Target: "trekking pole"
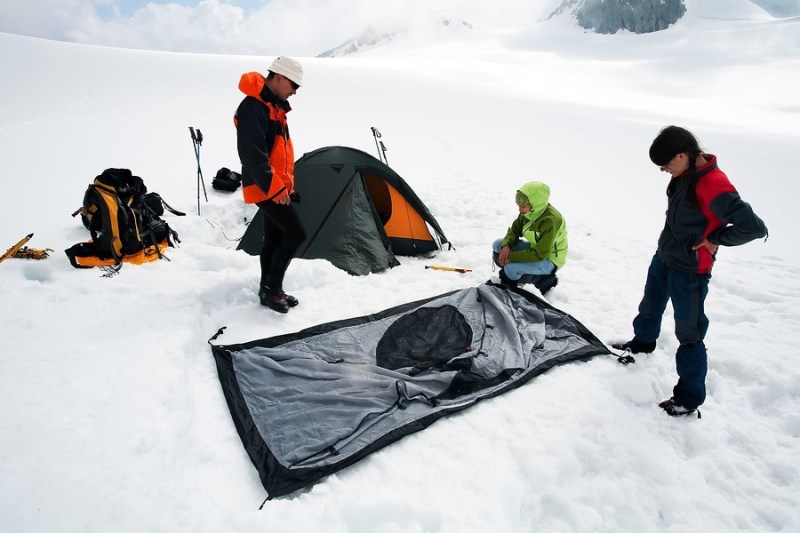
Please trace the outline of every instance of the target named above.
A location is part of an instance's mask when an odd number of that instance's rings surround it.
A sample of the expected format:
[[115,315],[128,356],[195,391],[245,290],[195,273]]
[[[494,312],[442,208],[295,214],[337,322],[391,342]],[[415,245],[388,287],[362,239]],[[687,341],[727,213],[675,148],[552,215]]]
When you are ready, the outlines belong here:
[[379,140],[382,136],[378,129],[372,126],[371,128],[376,145],[380,161],[388,165],[388,160],[385,153],[387,150],[383,142]]
[[197,197],[198,215],[200,215],[200,191],[201,183],[206,203],[208,200],[203,177],[200,162],[200,147],[203,140],[203,136],[200,130],[189,126],[197,163]]

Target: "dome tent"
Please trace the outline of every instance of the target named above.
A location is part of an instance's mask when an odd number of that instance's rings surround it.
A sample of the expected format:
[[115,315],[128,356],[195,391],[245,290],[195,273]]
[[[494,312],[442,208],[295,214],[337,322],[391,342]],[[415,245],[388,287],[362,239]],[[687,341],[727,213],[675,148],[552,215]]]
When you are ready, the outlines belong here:
[[[310,259],[321,258],[354,275],[365,275],[372,272],[379,272],[399,264],[394,255],[411,256],[433,253],[448,242],[436,220],[422,201],[403,179],[386,164],[364,152],[353,148],[334,146],[321,148],[306,154],[295,162],[295,188],[301,199],[295,206],[306,231],[307,239],[300,247],[295,257]],[[238,247],[252,255],[259,255],[263,241],[263,226],[260,210],[251,222]]]

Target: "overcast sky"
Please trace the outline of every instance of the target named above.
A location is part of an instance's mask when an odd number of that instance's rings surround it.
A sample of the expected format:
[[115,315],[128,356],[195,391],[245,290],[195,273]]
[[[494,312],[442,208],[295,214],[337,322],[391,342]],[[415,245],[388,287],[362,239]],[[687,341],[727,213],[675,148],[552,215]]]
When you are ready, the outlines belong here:
[[172,1],[116,0],[27,0],[23,2],[3,2],[0,6],[0,31],[66,41],[133,48],[191,52],[206,52],[244,54],[278,54],[314,56],[360,34],[370,26],[383,30],[410,20],[432,20],[437,13],[466,20],[477,29],[526,25],[535,22],[556,5],[560,0],[498,0],[488,3],[478,0],[179,0]]

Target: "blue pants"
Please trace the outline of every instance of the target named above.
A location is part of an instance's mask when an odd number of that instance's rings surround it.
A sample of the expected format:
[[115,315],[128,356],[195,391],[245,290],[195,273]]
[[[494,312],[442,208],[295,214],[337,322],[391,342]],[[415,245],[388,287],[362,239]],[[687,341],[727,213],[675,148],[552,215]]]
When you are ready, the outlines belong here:
[[[549,275],[555,271],[555,266],[550,259],[545,259],[537,262],[516,262],[508,263],[503,269],[507,277],[512,280],[519,280],[524,274],[539,275]],[[517,251],[530,248],[531,244],[525,240],[519,240],[510,250]],[[502,239],[497,239],[493,244],[493,253],[499,253],[502,241]]]
[[707,353],[703,340],[707,331],[709,322],[704,312],[704,302],[707,295],[710,274],[697,274],[680,271],[667,266],[656,254],[653,258],[649,268],[643,296],[633,323],[635,339],[644,343],[651,343],[656,341],[660,333],[662,317],[668,300],[672,301],[675,324],[675,332],[680,345],[676,354],[676,367],[679,379],[673,390],[673,396],[675,403],[688,408],[693,408],[702,404],[706,398],[705,381],[707,370]]

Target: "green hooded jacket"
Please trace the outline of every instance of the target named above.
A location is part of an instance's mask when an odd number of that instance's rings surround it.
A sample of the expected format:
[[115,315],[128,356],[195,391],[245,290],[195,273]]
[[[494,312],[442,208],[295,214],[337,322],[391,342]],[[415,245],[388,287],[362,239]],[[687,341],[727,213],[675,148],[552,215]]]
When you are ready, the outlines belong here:
[[511,252],[508,257],[510,262],[537,262],[549,258],[559,270],[566,262],[568,246],[566,222],[558,210],[549,204],[550,190],[549,186],[540,182],[530,182],[521,186],[518,190],[524,194],[530,202],[532,208],[528,213],[520,214],[512,224],[502,242],[501,246],[513,247],[522,237],[532,244],[530,249]]

